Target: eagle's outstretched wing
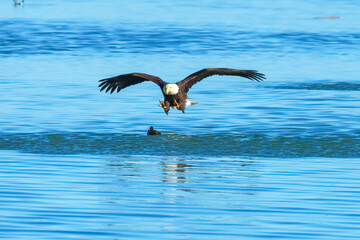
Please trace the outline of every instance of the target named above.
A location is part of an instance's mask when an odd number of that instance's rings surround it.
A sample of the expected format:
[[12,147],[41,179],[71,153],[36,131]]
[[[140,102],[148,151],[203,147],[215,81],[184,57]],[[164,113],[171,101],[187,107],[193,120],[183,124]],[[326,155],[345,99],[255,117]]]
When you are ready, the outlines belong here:
[[132,73],[128,74],[125,74],[114,77],[99,80],[100,83],[98,87],[101,87],[100,91],[103,91],[105,88],[107,93],[109,90],[111,94],[112,93],[116,90],[118,92],[123,89],[132,85],[133,85],[146,81],[151,81],[155,83],[161,88],[163,88],[167,83],[158,77],[155,76],[142,73]]
[[265,75],[261,73],[259,73],[255,70],[241,70],[225,68],[205,68],[190,75],[183,80],[176,83],[180,86],[184,88],[186,92],[195,84],[205,78],[214,75],[226,75],[239,76],[247,78],[251,80],[260,81],[264,80],[265,79]]

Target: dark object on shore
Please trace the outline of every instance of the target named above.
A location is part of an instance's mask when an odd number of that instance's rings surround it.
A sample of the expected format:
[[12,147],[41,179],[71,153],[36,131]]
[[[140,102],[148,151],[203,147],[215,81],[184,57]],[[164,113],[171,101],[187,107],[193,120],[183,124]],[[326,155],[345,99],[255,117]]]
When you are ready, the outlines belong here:
[[341,17],[338,16],[325,16],[321,17],[315,17],[315,19],[336,19]]
[[164,102],[160,101],[160,105],[164,110],[167,115],[171,107],[181,110],[184,113],[186,107],[196,104],[196,103],[189,101],[187,94],[190,88],[195,84],[205,78],[214,75],[224,75],[239,76],[250,79],[250,80],[261,81],[265,79],[265,75],[254,70],[241,70],[225,68],[206,68],[190,75],[183,80],[173,84],[170,84],[155,76],[142,73],[133,73],[120,75],[118,76],[100,80],[99,86],[101,91],[106,89],[106,92],[110,91],[112,94],[115,90],[119,91],[127,87],[146,81],[152,81],[160,87],[164,96]]
[[161,135],[161,132],[160,132],[156,130],[151,126],[149,130],[147,131],[147,135]]
[[14,4],[15,6],[20,5],[24,5],[24,0],[14,0]]

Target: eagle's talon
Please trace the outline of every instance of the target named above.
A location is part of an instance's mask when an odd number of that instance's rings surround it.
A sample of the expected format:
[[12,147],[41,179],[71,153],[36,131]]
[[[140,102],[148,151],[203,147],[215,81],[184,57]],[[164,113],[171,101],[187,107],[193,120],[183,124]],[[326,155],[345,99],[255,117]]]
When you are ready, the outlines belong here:
[[160,100],[159,99],[160,105],[159,106],[165,109],[166,105],[165,103]]
[[174,104],[173,108],[179,109],[179,104],[178,103],[174,98]]

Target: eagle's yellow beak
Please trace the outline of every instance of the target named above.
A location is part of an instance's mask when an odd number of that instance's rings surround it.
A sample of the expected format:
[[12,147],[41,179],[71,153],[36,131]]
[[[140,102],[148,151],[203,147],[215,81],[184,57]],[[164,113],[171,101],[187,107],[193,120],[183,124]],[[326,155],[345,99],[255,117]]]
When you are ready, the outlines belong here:
[[168,95],[170,91],[170,88],[168,87],[166,87],[166,95]]

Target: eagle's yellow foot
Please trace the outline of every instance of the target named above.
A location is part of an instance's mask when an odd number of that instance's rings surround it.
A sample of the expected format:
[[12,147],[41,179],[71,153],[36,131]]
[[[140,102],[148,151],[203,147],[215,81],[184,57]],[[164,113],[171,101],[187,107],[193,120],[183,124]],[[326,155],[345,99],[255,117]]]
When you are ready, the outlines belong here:
[[165,103],[160,100],[159,99],[160,105],[159,106],[165,109],[166,107]]
[[178,103],[174,98],[174,104],[173,108],[179,109],[179,104]]

